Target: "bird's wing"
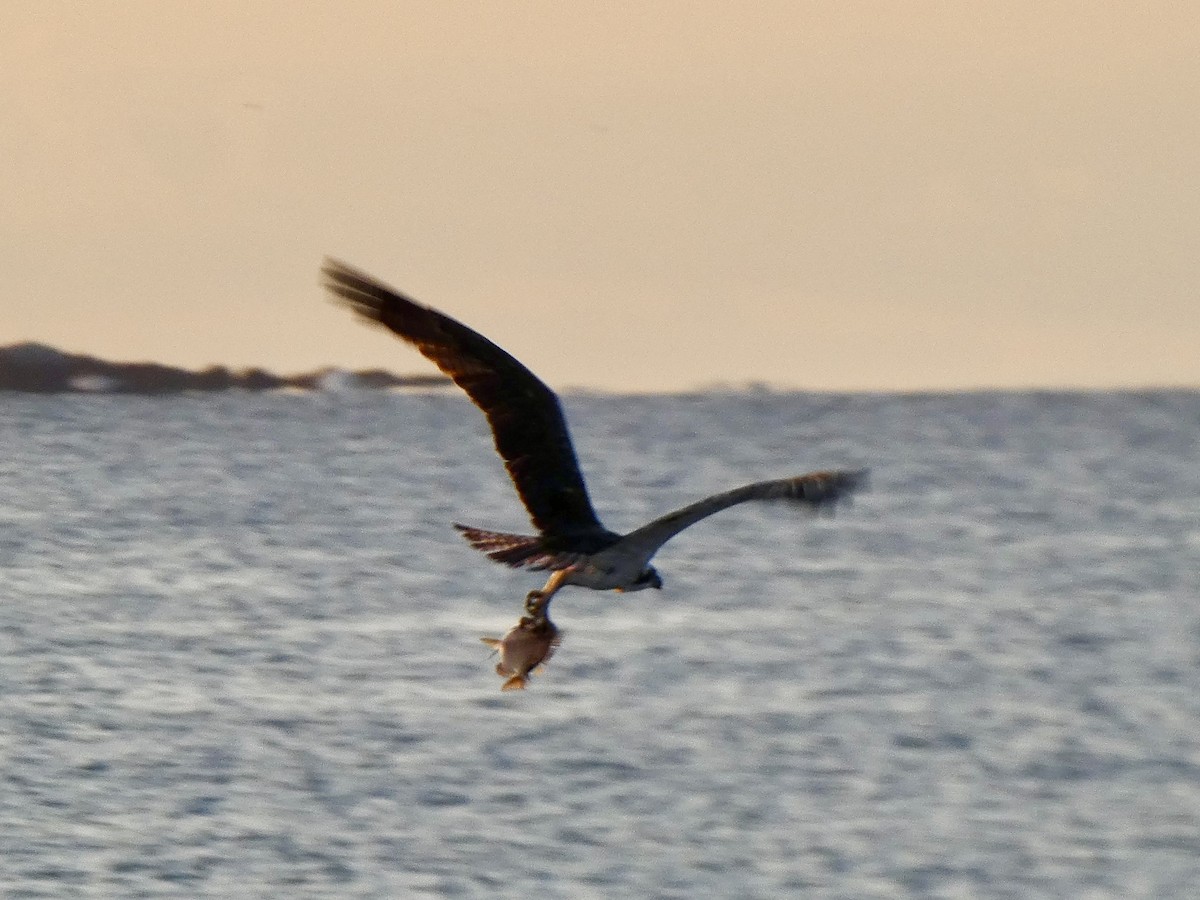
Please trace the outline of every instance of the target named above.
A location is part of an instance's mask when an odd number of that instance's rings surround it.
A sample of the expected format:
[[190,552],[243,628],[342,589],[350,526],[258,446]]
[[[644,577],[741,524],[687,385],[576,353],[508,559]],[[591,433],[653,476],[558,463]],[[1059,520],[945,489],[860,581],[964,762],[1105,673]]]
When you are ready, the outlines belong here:
[[368,321],[384,326],[412,345],[461,387],[483,412],[491,428],[497,450],[535,526],[543,533],[555,535],[585,534],[605,531],[592,507],[557,396],[519,361],[478,333],[442,313],[418,303],[339,261],[327,259],[322,270],[326,288],[341,302]]
[[646,555],[647,559],[671,538],[702,519],[735,505],[751,501],[786,501],[814,508],[832,505],[866,483],[867,472],[863,470],[851,471],[838,470],[814,472],[792,478],[766,481],[745,485],[726,492],[716,494],[663,516],[624,536],[621,541],[622,546]]

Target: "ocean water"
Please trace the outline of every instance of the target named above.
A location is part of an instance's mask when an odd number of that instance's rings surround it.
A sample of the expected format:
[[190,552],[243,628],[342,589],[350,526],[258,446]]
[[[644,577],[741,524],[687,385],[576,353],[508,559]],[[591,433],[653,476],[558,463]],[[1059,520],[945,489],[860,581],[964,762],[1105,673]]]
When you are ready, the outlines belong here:
[[617,531],[741,482],[835,466],[871,468],[871,488],[834,516],[810,516],[781,505],[739,506],[684,532],[657,557],[666,588],[623,596],[567,589],[553,605],[565,643],[527,692],[502,694],[481,636],[503,633],[540,577],[499,567],[465,545],[449,523],[524,530],[527,524],[477,412],[458,392],[334,392],[317,394],[233,394],[176,398],[0,396],[0,887],[3,897],[1076,898],[1194,898],[1200,887],[1200,392],[990,393],[929,396],[839,395],[734,391],[663,397],[568,394],[565,402],[598,511]]

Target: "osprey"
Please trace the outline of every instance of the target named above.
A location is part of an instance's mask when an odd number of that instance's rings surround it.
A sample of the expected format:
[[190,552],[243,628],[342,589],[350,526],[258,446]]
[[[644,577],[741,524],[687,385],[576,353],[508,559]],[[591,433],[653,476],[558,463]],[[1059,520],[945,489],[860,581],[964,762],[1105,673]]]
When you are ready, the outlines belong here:
[[814,508],[833,504],[864,483],[866,471],[818,471],[791,478],[756,482],[713,495],[661,517],[623,536],[604,527],[592,506],[557,396],[520,362],[486,338],[444,314],[423,305],[339,261],[328,259],[322,269],[325,285],[335,298],[367,321],[386,327],[418,350],[463,389],[486,416],[499,454],[538,534],[526,535],[497,532],[454,523],[470,544],[494,560],[516,568],[552,572],[543,588],[529,593],[525,610],[537,619],[544,618],[551,599],[566,584],[622,592],[662,587],[662,580],[649,561],[668,540],[695,523],[726,508],[749,501],[786,500]]

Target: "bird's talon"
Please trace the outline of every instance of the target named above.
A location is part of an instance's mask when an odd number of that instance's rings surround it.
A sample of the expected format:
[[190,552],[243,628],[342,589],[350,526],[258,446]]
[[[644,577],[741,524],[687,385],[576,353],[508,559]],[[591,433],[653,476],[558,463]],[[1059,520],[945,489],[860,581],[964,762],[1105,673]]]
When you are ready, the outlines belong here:
[[537,590],[532,590],[527,595],[524,607],[526,613],[535,619],[543,618],[546,604],[546,598],[544,592]]

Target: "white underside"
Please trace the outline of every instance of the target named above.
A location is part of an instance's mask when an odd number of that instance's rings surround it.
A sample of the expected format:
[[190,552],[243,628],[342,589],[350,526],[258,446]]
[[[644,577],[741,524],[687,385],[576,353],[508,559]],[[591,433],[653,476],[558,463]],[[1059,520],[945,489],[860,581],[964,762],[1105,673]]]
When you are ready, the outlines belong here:
[[626,552],[621,552],[621,547],[618,545],[588,558],[585,562],[571,568],[564,583],[599,590],[614,590],[631,591],[642,590],[650,585],[644,583],[638,583],[638,579],[647,566],[648,560],[639,555],[632,557]]

